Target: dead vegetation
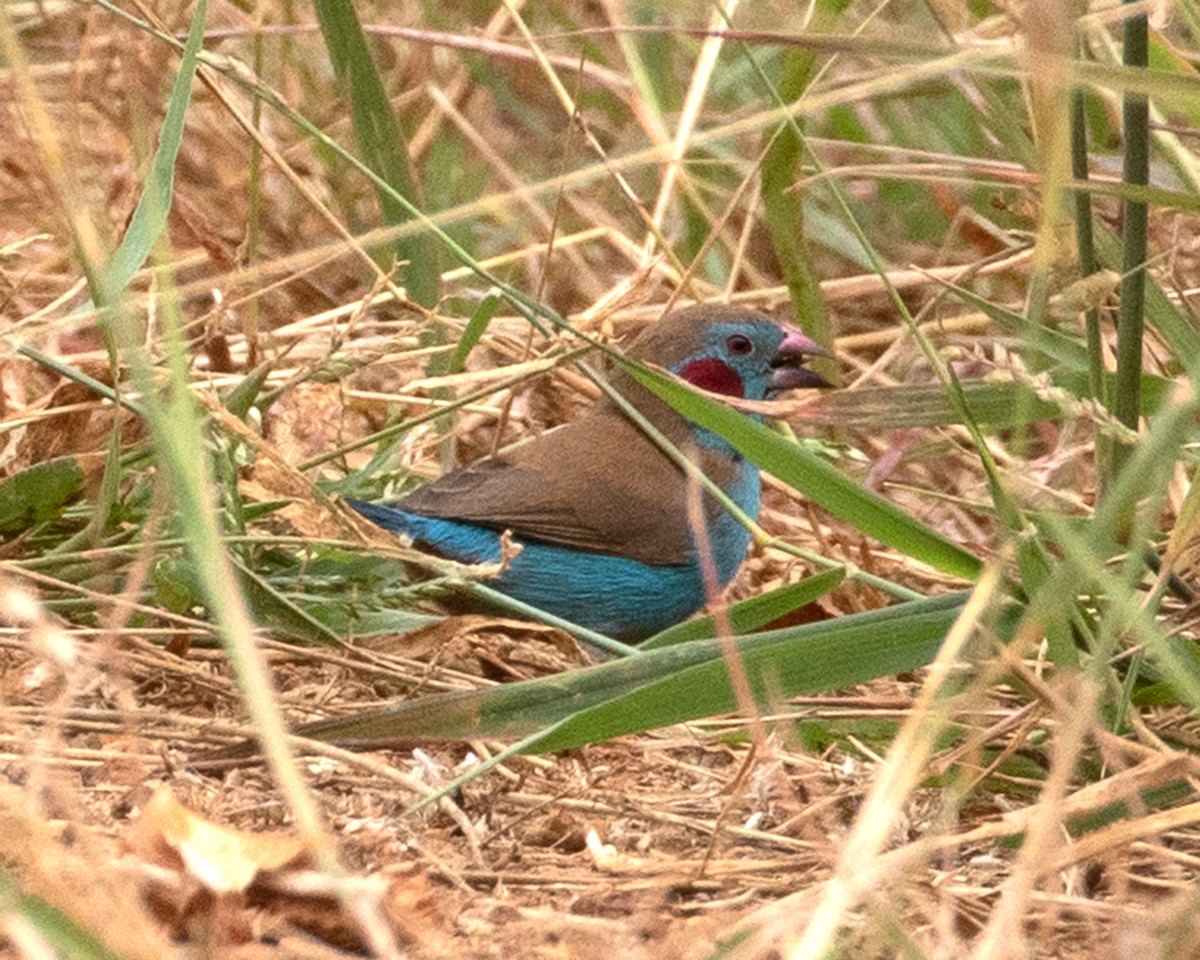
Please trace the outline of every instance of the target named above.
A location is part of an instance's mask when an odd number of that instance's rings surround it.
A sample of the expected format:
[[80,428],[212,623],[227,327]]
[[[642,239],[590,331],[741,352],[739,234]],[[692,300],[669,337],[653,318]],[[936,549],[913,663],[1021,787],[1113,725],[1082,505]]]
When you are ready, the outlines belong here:
[[[412,743],[365,754],[309,742],[299,762],[338,854],[301,835],[278,784],[258,765],[199,775],[191,762],[250,734],[244,698],[186,565],[170,486],[150,462],[144,420],[103,396],[129,369],[111,364],[81,266],[79,218],[87,216],[103,249],[118,245],[146,177],[178,53],[133,17],[182,38],[191,12],[171,4],[10,3],[2,15],[23,56],[0,72],[0,405],[0,480],[30,476],[47,508],[0,539],[0,864],[0,935],[11,957],[43,956],[61,914],[105,946],[58,947],[66,956],[141,956],[652,957],[1198,957],[1195,719],[1174,691],[1135,704],[1112,689],[1114,674],[1056,670],[1043,636],[1014,651],[965,634],[928,670],[812,697],[782,697],[755,720],[720,716],[557,754],[518,756],[418,810],[418,802],[503,747],[495,742]],[[442,367],[484,294],[476,274],[444,259],[439,307],[421,307],[399,288],[373,190],[349,164],[233,81],[249,74],[353,152],[348,108],[309,10],[213,4],[157,275],[140,272],[128,301],[157,360],[169,296],[179,296],[194,396],[210,418],[209,443],[238,468],[213,499],[238,558],[294,557],[303,588],[370,592],[374,580],[335,582],[313,548],[388,550],[332,506],[325,486],[372,462],[375,431],[454,404],[456,415],[407,431],[392,448],[378,488],[391,490],[570,419],[595,393],[567,359],[571,338],[531,336],[524,320],[503,308],[460,372]],[[768,228],[756,213],[754,168],[766,122],[692,142],[684,165],[665,164],[688,123],[688,90],[711,88],[701,133],[769,107],[738,92],[739,58],[704,61],[709,7],[670,9],[652,39],[611,31],[634,15],[611,3],[533,12],[533,44],[506,7],[483,11],[409,3],[359,7],[431,214],[490,271],[569,316],[577,328],[617,344],[676,297],[732,297],[775,311],[790,302]],[[814,88],[831,99],[809,128],[849,190],[897,289],[963,379],[1016,378],[1059,409],[1077,398],[1053,394],[988,314],[952,301],[935,278],[968,284],[985,300],[1019,310],[1036,266],[1027,242],[1042,217],[1039,169],[981,148],[995,137],[980,118],[960,149],[937,124],[941,99],[865,45],[838,51]],[[790,412],[796,431],[820,437],[834,462],[953,542],[1011,571],[976,450],[923,393],[880,402],[872,391],[934,380],[878,275],[854,259],[823,206],[806,219],[850,399]],[[468,616],[318,647],[297,645],[278,609],[256,609],[281,709],[293,725],[410,698],[559,673],[588,661],[563,633],[514,621]],[[989,439],[1003,476],[1027,508],[1080,519],[1096,509],[1095,438],[1110,426],[1094,409],[1079,407]],[[962,584],[877,542],[768,478],[763,528],[790,545],[931,597]],[[1154,212],[1155,276],[1185,314],[1197,280],[1193,213]],[[730,590],[735,601],[797,580],[818,568],[794,553],[758,548]],[[890,603],[869,580],[853,578],[796,616],[818,622]],[[1188,531],[1189,461],[1178,461],[1157,529]],[[262,417],[231,413],[227,396],[266,361]],[[1194,639],[1195,609],[1170,597],[1158,612],[1164,635]],[[650,105],[637,70],[677,74],[669,105]],[[579,104],[585,130],[568,118],[538,56],[544,53]],[[1169,344],[1152,329],[1146,370],[1179,378]],[[749,4],[739,27],[790,32],[770,5]],[[862,77],[879,82],[860,107],[834,94]],[[902,38],[929,13],[884,11]],[[1020,36],[999,7],[984,21],[1005,38]],[[1173,569],[1194,580],[1186,535]],[[1116,201],[1096,199],[1100,220],[1115,223]],[[872,17],[852,5],[844,35]],[[913,99],[884,97],[890,75]],[[114,474],[110,444],[131,458]],[[64,378],[44,357],[94,381]]]

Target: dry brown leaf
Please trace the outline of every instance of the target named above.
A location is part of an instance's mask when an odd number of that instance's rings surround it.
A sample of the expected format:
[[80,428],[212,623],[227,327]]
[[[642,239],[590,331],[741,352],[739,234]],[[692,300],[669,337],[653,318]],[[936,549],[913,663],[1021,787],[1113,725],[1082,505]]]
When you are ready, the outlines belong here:
[[126,838],[127,845],[132,852],[146,860],[171,869],[184,871],[214,893],[244,892],[261,873],[302,865],[306,848],[298,838],[276,832],[252,833],[234,830],[207,820],[180,804],[167,788],[159,788]]

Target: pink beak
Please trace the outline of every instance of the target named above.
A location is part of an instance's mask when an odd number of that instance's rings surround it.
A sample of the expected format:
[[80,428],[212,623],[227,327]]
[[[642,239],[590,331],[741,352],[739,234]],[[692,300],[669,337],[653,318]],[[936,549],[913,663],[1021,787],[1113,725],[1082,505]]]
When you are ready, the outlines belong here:
[[800,388],[831,388],[831,384],[817,373],[802,366],[806,358],[812,356],[833,357],[832,352],[790,325],[783,325],[785,335],[770,363],[772,370],[769,392]]

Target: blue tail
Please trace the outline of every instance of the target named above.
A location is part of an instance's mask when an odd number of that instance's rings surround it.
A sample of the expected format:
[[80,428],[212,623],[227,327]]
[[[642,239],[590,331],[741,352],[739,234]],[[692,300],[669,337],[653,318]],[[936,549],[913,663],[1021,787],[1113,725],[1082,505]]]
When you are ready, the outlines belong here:
[[499,533],[489,529],[453,520],[428,517],[408,512],[394,505],[346,499],[346,503],[362,516],[386,530],[411,537],[413,541],[449,559],[463,563],[498,562],[501,558]]

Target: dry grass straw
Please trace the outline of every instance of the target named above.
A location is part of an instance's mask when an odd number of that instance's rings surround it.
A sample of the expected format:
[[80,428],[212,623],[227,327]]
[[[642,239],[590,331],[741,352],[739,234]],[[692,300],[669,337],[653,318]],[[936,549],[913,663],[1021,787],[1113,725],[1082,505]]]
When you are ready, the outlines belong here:
[[[569,756],[516,758],[417,817],[400,813],[499,745],[424,746],[364,757],[308,743],[304,769],[354,875],[398,877],[400,863],[422,872],[403,888],[434,891],[399,936],[413,956],[562,955],[705,956],[736,939],[740,956],[1070,956],[1189,955],[1196,942],[1197,804],[1148,808],[1145,793],[1181,781],[1195,793],[1194,723],[1180,707],[1137,710],[1133,735],[1116,737],[1102,720],[1100,689],[1053,675],[1037,648],[1005,661],[977,615],[997,586],[995,566],[931,670],[823,700],[780,703],[751,747],[741,718],[635,736]],[[365,252],[413,228],[374,229],[374,203],[362,184],[276,115],[254,125],[247,93],[228,78],[244,75],[251,25],[235,8],[214,10],[207,81],[189,121],[170,230],[170,268],[185,308],[196,396],[206,403],[245,377],[252,305],[272,367],[265,390],[282,390],[263,430],[226,429],[259,463],[243,487],[252,502],[303,492],[369,460],[354,444],[399,412],[412,416],[462,401],[452,431],[418,427],[399,444],[396,465],[429,477],[441,471],[448,445],[463,460],[570,417],[589,393],[562,361],[568,341],[528,339],[524,322],[500,317],[461,373],[428,374],[427,318]],[[752,141],[779,119],[885,99],[972,67],[1010,76],[1020,69],[1012,34],[860,77],[846,66],[793,106],[706,114],[721,84],[721,21],[699,42],[678,118],[645,97],[645,78],[589,64],[517,27],[533,10],[500,7],[482,29],[426,33],[400,70],[398,101],[416,117],[411,156],[419,164],[453,127],[477,157],[487,189],[431,215],[444,228],[473,224],[480,260],[614,341],[631,334],[681,291],[715,297],[724,284],[677,255],[671,218],[690,201],[728,261],[733,300],[775,308],[787,292],[761,255],[748,178],[726,187],[688,158]],[[213,821],[260,831],[285,818],[277,790],[256,770],[231,771],[222,782],[189,773],[187,759],[247,734],[239,696],[207,621],[164,607],[147,565],[179,544],[156,534],[141,544],[101,540],[76,551],[65,569],[40,545],[4,544],[0,762],[15,786],[4,793],[0,855],[26,887],[94,929],[99,895],[81,896],[78,877],[100,878],[103,915],[120,919],[122,956],[178,953],[126,874],[118,846],[156,778]],[[0,334],[4,339],[0,466],[7,472],[39,460],[26,441],[35,427],[74,423],[62,452],[101,455],[114,417],[108,403],[63,399],[60,381],[10,350],[21,339],[98,376],[105,365],[66,228],[81,210],[100,215],[103,245],[117,240],[149,150],[173,56],[165,44],[98,6],[9,5],[38,95],[21,94],[11,69],[0,76],[9,140],[0,174]],[[1039,252],[1009,250],[999,259],[959,220],[941,248],[904,235],[887,247],[888,280],[822,252],[823,290],[839,321],[837,349],[864,391],[929,375],[883,295],[888,285],[934,312],[919,328],[980,373],[1006,369],[985,314],[947,309],[937,282],[971,271],[996,301],[1015,306]],[[283,707],[295,722],[363,709],[388,697],[464,689],[578,665],[580,652],[559,636],[497,620],[466,620],[393,646],[365,643],[315,650],[263,640]],[[981,554],[991,550],[995,529],[979,510],[986,484],[960,431],[847,432],[893,500]],[[791,542],[931,594],[947,583],[769,486],[763,525]],[[1084,416],[1021,452],[989,439],[1003,471],[1020,476],[1026,501],[1084,514],[1091,482],[1089,421]],[[931,174],[1034,189],[1044,172],[983,157],[888,155],[882,168],[868,147],[845,146],[846,160],[825,171],[872,195],[874,176],[924,183]],[[303,62],[323,55],[309,28],[280,23],[293,56],[271,47],[264,80],[346,142],[327,75]],[[323,509],[302,505],[229,546],[354,544],[357,535]],[[548,135],[524,138],[454,49],[510,63]],[[573,114],[595,81],[630,105],[625,127],[595,113],[574,166],[561,165]],[[799,576],[795,557],[769,550],[751,558],[732,595],[745,597]],[[66,150],[55,177],[28,112],[40,102]],[[830,616],[873,607],[881,598],[859,582],[823,601]],[[1180,290],[1197,288],[1195,252],[1180,239],[1168,251]],[[241,249],[252,189],[263,199],[257,260]],[[1128,814],[1080,837],[1064,825],[1120,802]],[[469,271],[454,266],[441,276],[446,298],[478,299]],[[133,307],[153,306],[160,292],[147,274],[137,280]],[[9,904],[3,908],[10,944],[30,943]],[[257,185],[247,175],[252,140],[268,157]],[[1041,778],[1012,772],[1021,756],[1048,763]],[[1182,470],[1165,510],[1169,524],[1187,487]],[[598,37],[614,64],[629,36]],[[435,316],[456,341],[463,309]],[[1182,632],[1195,630],[1188,610],[1167,608]],[[620,23],[619,11],[601,5],[595,27]],[[796,725],[818,741],[804,745],[788,733]]]

